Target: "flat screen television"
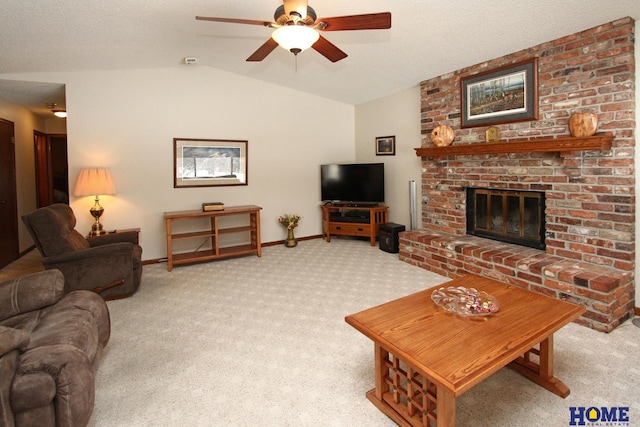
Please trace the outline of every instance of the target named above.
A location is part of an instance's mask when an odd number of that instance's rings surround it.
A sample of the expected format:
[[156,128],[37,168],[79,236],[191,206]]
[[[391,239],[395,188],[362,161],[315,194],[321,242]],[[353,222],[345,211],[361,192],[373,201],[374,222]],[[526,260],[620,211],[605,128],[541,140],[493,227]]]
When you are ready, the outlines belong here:
[[379,203],[383,203],[385,199],[384,184],[384,163],[361,163],[357,164],[329,164],[321,165],[321,197],[323,202],[362,203],[370,204]]

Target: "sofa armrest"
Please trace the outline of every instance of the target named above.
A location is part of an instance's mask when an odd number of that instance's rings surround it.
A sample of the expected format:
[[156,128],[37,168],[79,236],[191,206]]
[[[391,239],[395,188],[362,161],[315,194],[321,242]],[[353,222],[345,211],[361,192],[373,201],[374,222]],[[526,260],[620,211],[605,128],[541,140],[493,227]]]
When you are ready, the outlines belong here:
[[64,290],[64,277],[61,271],[54,269],[48,270],[27,275],[0,283],[0,321],[17,315],[46,307],[54,304],[62,298]]
[[22,399],[36,400],[41,403],[46,397],[36,398],[32,393],[40,390],[44,393],[51,394],[47,388],[31,387],[28,380],[31,378],[41,384],[46,376],[50,376],[55,384],[56,393],[53,402],[55,409],[55,420],[57,426],[86,426],[93,412],[95,393],[95,375],[92,364],[83,352],[74,346],[66,344],[59,344],[50,346],[37,347],[26,352],[22,355],[16,370],[16,377],[12,392],[11,403],[13,407],[29,408],[30,403]]
[[66,292],[80,289],[100,291],[122,283],[128,279],[132,278],[134,261],[133,256],[134,245],[130,243],[116,243],[43,258],[43,263],[47,269],[59,269],[64,274]]
[[101,259],[104,259],[113,254],[121,254],[125,256],[131,257],[133,252],[133,245],[130,243],[123,242],[119,243],[114,243],[106,245],[101,245],[81,250],[45,257],[43,257],[42,261],[45,266],[49,267],[54,264],[61,264],[71,262],[84,261],[97,262]]
[[101,246],[106,244],[128,242],[126,243],[138,244],[138,233],[135,231],[126,231],[128,232],[109,233],[99,236],[91,237],[88,241],[91,247]]

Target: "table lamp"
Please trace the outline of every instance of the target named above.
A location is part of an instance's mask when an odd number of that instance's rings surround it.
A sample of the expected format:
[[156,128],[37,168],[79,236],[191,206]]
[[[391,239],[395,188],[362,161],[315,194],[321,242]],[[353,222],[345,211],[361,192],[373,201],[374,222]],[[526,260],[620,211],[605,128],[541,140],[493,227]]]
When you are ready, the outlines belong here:
[[93,195],[95,198],[95,203],[90,212],[95,221],[89,236],[95,236],[105,234],[103,227],[99,220],[105,209],[99,204],[99,195],[111,195],[116,194],[116,189],[111,176],[109,168],[84,168],[80,170],[74,191],[74,196],[80,197]]

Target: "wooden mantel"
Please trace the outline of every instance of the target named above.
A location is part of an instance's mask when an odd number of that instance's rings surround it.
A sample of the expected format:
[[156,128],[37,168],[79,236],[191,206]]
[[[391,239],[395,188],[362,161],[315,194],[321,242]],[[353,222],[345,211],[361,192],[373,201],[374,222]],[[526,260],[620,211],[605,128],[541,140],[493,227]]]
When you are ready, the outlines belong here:
[[479,143],[459,145],[452,145],[444,147],[427,147],[415,148],[418,157],[443,157],[459,155],[488,154],[516,153],[531,152],[563,152],[593,150],[610,150],[612,145],[613,137],[612,133],[607,132],[588,137],[577,137],[567,136],[521,140],[502,141],[486,143]]

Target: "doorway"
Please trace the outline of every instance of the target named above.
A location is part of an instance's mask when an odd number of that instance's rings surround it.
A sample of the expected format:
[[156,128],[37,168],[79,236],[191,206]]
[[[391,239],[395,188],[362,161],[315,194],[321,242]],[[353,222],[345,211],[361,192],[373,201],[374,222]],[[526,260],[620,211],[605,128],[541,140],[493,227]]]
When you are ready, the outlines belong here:
[[0,250],[0,269],[18,258],[19,252],[17,202],[16,177],[14,123],[0,118],[0,235],[1,239]]
[[69,203],[68,160],[67,162],[67,135],[57,134],[48,135],[34,130],[34,136],[36,168],[36,180],[37,202],[38,208],[47,206],[56,203]]

